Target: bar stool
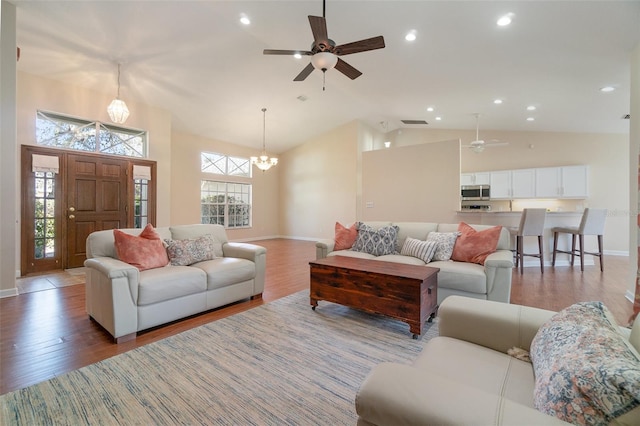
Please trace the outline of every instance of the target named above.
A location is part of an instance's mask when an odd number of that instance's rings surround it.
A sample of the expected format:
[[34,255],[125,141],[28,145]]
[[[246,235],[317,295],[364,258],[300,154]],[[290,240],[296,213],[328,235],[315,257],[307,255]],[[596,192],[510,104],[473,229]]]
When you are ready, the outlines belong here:
[[[546,216],[546,209],[542,208],[527,208],[522,211],[519,227],[517,228],[513,227],[509,228],[510,233],[516,237],[516,246],[515,250],[516,264],[516,268],[520,267],[520,273],[523,273],[524,256],[536,257],[540,259],[541,272],[544,273],[543,238],[544,225]],[[537,236],[539,249],[538,253],[524,253],[523,242],[525,236]]]
[[[554,237],[552,265],[555,267],[556,253],[565,253],[571,255],[570,263],[573,267],[575,255],[580,257],[581,271],[584,271],[584,255],[587,254],[599,257],[600,261],[600,268],[603,272],[603,234],[605,221],[607,213],[607,209],[595,209],[585,208],[579,227],[554,227],[552,230]],[[566,233],[572,235],[571,251],[557,250],[558,233]],[[588,252],[584,251],[584,235],[596,235],[598,242],[598,252]],[[576,236],[578,237],[579,243],[579,249],[576,251]]]

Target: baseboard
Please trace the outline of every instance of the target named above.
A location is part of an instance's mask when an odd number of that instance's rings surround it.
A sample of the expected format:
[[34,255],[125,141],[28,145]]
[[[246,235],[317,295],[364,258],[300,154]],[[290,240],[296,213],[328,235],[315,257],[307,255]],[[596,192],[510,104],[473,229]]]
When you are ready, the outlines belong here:
[[5,298],[10,297],[17,296],[19,293],[17,288],[11,288],[13,289],[8,289],[0,290],[0,298]]

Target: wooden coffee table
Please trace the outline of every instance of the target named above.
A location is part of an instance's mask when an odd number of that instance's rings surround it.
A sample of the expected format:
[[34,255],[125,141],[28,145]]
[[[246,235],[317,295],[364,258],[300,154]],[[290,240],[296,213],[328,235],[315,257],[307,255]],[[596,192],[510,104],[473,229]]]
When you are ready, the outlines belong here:
[[318,301],[323,300],[398,319],[408,323],[414,339],[421,335],[424,323],[433,319],[437,311],[437,278],[438,268],[340,256],[334,256],[310,262],[310,304],[314,310],[318,305]]

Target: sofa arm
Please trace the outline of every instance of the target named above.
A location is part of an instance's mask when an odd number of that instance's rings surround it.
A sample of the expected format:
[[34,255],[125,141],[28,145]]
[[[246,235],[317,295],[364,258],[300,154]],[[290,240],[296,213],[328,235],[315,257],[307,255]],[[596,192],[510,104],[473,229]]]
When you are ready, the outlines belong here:
[[449,296],[441,304],[438,311],[439,324],[439,335],[454,338],[477,344],[500,352],[505,353],[512,347],[518,347],[529,351],[531,342],[538,330],[555,312],[536,308],[478,299],[456,296]]
[[266,248],[255,244],[229,242],[222,245],[224,257],[231,257],[247,259],[255,263],[255,274],[253,296],[261,294],[264,290],[266,270]]
[[333,252],[335,245],[335,239],[323,239],[316,242],[316,260],[322,259],[327,257],[328,253]]
[[355,401],[356,411],[359,416],[358,424],[377,425],[482,425],[515,424],[525,425],[542,424],[549,425],[553,424],[566,425],[567,423],[519,403],[449,379],[436,373],[423,374],[413,366],[391,363],[382,363],[373,368],[359,389]]
[[512,280],[513,262],[513,253],[509,250],[498,250],[487,257],[484,264],[486,277],[487,293],[487,299],[499,302],[510,303],[510,296]]
[[111,334],[115,339],[137,332],[137,306],[139,275],[139,270],[132,266],[119,260],[107,257],[89,258],[83,263],[88,269],[85,288],[86,292],[86,312]]

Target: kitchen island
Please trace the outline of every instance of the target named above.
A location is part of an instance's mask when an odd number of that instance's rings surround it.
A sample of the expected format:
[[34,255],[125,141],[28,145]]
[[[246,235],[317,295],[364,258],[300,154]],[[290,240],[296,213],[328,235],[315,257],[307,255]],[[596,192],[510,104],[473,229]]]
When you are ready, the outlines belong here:
[[[555,227],[578,226],[582,217],[583,211],[547,211],[543,236],[545,266],[551,266],[553,243],[553,237],[551,229]],[[462,210],[457,212],[458,219],[469,224],[498,225],[517,228],[520,222],[521,211],[492,211]],[[524,237],[524,253],[537,253],[537,239],[533,237]],[[564,250],[570,249],[571,239],[568,234],[560,234],[557,249]],[[597,242],[595,238],[585,237],[585,251],[597,251]],[[569,255],[559,253],[556,258],[556,266],[564,266],[569,265]],[[524,267],[530,266],[539,267],[538,259],[525,256]],[[594,265],[594,260],[593,256],[586,255],[584,260],[586,265]],[[515,238],[512,238],[512,248],[515,248]],[[579,259],[575,259],[577,263],[579,271]]]

